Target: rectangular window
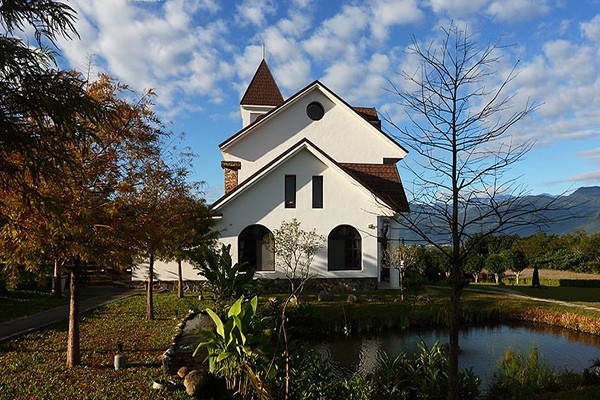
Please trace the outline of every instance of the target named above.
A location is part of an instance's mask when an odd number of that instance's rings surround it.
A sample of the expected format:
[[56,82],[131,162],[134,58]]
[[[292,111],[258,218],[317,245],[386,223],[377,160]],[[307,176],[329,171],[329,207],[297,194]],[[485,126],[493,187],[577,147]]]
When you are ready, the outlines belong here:
[[285,175],[285,208],[295,208],[296,202],[296,175]]
[[313,208],[323,208],[323,176],[312,176],[312,188]]

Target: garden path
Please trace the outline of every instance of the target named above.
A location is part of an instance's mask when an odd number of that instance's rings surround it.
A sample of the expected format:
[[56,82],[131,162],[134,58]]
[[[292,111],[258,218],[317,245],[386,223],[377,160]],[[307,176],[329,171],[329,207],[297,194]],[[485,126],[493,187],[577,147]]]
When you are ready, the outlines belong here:
[[[0,324],[0,342],[11,340],[24,334],[29,333],[68,319],[69,309],[69,305],[67,304],[14,320],[6,322]],[[86,312],[118,300],[143,292],[143,291],[126,288],[116,288],[109,287],[105,288],[96,288],[98,296],[80,301],[80,315]]]
[[484,289],[472,288],[466,288],[462,290],[474,292],[492,293],[515,297],[519,298],[532,300],[551,303],[557,304],[569,307],[579,308],[593,311],[600,312],[600,308],[579,304],[572,303],[558,300],[540,298],[531,296],[528,296],[516,291],[506,288],[488,288]]

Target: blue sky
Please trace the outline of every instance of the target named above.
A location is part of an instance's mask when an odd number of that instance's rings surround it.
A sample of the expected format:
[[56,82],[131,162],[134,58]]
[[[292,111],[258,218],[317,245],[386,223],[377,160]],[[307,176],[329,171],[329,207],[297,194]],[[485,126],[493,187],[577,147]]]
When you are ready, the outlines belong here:
[[[452,21],[476,33],[479,41],[495,40],[502,33],[502,44],[513,46],[503,49],[497,73],[504,74],[517,62],[520,73],[509,89],[516,94],[514,105],[519,108],[528,98],[541,104],[537,112],[512,129],[511,134],[518,139],[534,139],[537,143],[526,159],[511,171],[534,193],[558,194],[570,188],[600,184],[600,1],[594,0],[412,0],[333,1],[303,0],[280,2],[266,0],[236,1],[193,0],[143,1],[103,0],[71,0],[67,3],[79,12],[76,26],[82,39],[60,42],[60,66],[86,71],[88,55],[93,54],[94,70],[105,72],[136,89],[153,88],[157,94],[157,111],[164,120],[171,121],[170,130],[187,134],[184,143],[199,156],[194,162],[193,180],[206,181],[205,192],[210,201],[222,195],[223,181],[218,144],[241,128],[239,102],[262,57],[262,43],[266,45],[266,59],[285,99],[317,78],[354,106],[375,106],[381,112],[386,112],[399,126],[408,123],[397,98],[384,89],[391,87],[388,80],[403,85],[397,72],[414,70],[415,62],[406,52],[413,34],[421,41],[428,42],[438,37],[441,27]],[[408,172],[399,169],[406,187],[410,187],[412,180]]]

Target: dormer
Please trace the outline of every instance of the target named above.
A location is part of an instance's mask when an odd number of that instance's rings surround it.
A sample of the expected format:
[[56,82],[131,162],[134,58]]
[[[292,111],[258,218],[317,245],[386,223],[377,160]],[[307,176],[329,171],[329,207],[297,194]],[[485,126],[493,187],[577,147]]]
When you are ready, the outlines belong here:
[[244,128],[253,122],[259,117],[285,102],[274,79],[269,69],[265,60],[263,59],[259,66],[240,103],[243,127]]

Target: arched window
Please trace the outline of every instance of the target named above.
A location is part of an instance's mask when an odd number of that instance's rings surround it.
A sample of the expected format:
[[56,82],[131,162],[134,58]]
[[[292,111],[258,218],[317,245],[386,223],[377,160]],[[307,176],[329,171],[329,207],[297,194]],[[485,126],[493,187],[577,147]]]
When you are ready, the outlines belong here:
[[238,263],[246,263],[245,269],[252,268],[258,271],[274,271],[275,267],[274,260],[274,254],[269,250],[264,238],[271,233],[269,229],[261,225],[252,225],[245,228],[240,234],[238,238]]
[[332,230],[328,237],[328,270],[332,271],[339,270],[361,270],[362,251],[361,250],[361,237],[358,231],[353,227],[349,225],[340,225]]

